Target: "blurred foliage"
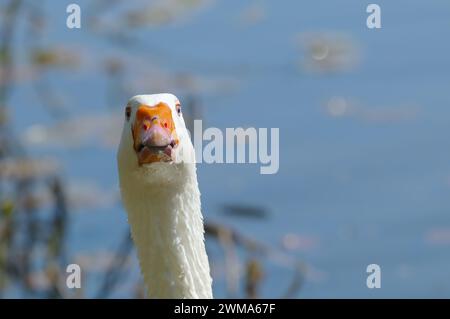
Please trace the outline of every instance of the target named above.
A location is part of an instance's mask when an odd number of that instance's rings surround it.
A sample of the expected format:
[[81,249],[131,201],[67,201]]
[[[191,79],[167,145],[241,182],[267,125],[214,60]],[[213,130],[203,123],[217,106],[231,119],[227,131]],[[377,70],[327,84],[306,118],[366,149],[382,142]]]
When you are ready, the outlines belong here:
[[55,49],[50,49],[44,50],[36,50],[32,52],[31,61],[33,63],[37,66],[44,67],[73,67],[77,65],[77,60],[75,56],[61,50]]

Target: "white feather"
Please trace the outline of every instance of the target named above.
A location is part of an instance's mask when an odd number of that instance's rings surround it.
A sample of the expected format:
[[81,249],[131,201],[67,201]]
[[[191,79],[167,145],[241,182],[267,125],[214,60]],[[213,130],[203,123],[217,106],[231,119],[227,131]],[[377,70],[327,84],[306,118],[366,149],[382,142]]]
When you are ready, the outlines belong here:
[[[194,149],[187,132],[183,118],[177,114],[175,105],[177,98],[171,94],[155,94],[153,95],[141,95],[131,98],[128,105],[132,108],[130,119],[125,121],[117,157],[119,172],[120,187],[124,206],[127,212],[133,239],[137,249],[141,269],[149,298],[212,298],[212,280],[210,274],[209,265],[204,243],[204,231],[200,200],[200,195],[197,180]],[[155,163],[139,166],[133,147],[131,127],[138,104],[152,106],[164,101],[170,108],[180,142],[174,153],[175,160],[171,163]]]

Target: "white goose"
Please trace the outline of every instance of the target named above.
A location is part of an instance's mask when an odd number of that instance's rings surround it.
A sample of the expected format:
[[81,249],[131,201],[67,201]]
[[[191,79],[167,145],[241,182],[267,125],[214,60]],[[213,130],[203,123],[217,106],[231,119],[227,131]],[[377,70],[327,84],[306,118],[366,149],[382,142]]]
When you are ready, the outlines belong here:
[[204,232],[195,162],[195,152],[183,119],[179,100],[172,94],[137,95],[130,99],[125,110],[125,120],[117,156],[121,194],[131,228],[131,232],[137,251],[148,296],[152,298],[212,298],[212,281],[204,241]]

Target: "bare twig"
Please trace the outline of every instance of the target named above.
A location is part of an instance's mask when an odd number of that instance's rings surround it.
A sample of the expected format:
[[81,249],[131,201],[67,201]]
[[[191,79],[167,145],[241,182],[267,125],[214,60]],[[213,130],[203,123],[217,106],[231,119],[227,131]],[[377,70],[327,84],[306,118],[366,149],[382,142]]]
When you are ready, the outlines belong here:
[[[227,234],[227,241],[219,241],[222,245],[225,245],[224,249],[230,249],[226,246],[232,245],[236,245],[241,247],[248,252],[255,255],[264,257],[269,259],[276,263],[294,270],[294,274],[293,279],[287,290],[283,296],[286,297],[292,297],[298,292],[301,287],[301,284],[305,275],[306,269],[305,265],[292,257],[258,241],[249,238],[232,229],[225,226],[213,223],[205,223],[205,231],[207,235],[217,238],[221,237],[223,233]],[[256,291],[251,291],[251,295],[256,295]]]
[[104,278],[100,287],[96,295],[96,298],[106,298],[113,292],[114,288],[122,278],[123,273],[122,271],[127,260],[131,252],[133,247],[130,233],[128,229],[127,230],[121,244],[117,250],[115,255],[111,262],[109,267],[105,274]]

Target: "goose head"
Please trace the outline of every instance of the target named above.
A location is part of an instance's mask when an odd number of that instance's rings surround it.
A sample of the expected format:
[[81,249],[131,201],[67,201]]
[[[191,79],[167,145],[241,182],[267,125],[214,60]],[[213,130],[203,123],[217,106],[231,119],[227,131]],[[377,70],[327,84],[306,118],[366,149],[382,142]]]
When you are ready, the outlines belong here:
[[137,95],[129,100],[124,109],[124,121],[120,144],[117,155],[120,175],[132,175],[136,178],[151,180],[158,178],[170,179],[176,176],[182,163],[195,163],[195,152],[183,118],[180,101],[175,95],[166,93],[161,94]]

